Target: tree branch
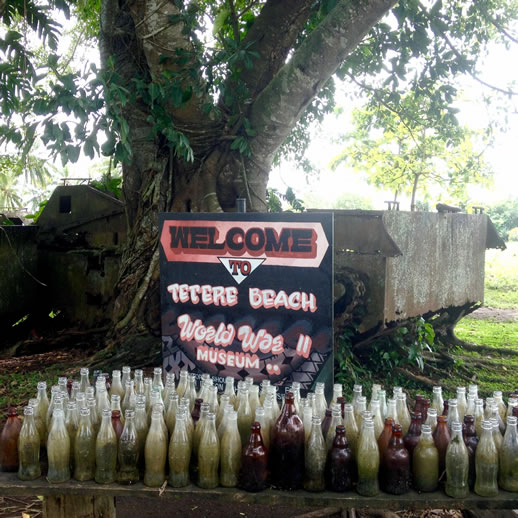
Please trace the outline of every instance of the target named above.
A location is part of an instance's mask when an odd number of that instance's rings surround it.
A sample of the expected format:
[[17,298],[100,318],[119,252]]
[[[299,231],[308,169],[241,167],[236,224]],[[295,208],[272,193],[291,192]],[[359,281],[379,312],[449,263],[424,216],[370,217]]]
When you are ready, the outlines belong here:
[[397,0],[367,0],[360,2],[350,2],[346,0],[340,0],[337,5],[321,23],[306,39],[287,64],[282,67],[274,78],[260,94],[252,106],[250,117],[251,126],[257,131],[257,136],[250,140],[250,145],[253,155],[248,170],[253,169],[264,174],[270,168],[275,152],[286,138],[302,113],[321,88],[345,58],[359,43],[370,28],[375,25],[388,10],[395,4]]

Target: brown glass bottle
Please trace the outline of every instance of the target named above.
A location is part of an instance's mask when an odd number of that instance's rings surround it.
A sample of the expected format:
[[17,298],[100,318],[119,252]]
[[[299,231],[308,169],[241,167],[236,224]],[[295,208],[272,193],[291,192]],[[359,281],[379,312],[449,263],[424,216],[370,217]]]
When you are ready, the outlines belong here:
[[7,420],[0,436],[0,470],[6,472],[17,472],[19,467],[18,442],[19,435],[22,427],[22,422],[18,417],[18,413],[15,407],[9,408]]
[[394,425],[392,435],[387,449],[384,455],[384,464],[385,474],[383,478],[383,490],[388,493],[398,495],[403,494],[409,491],[411,480],[410,455],[404,444],[402,437],[402,430],[401,425]]
[[424,410],[424,401],[425,397],[422,395],[417,394],[415,399],[415,403],[413,412],[416,413],[420,413],[422,417],[423,416]]
[[434,441],[439,453],[439,470],[440,476],[444,471],[445,467],[445,463],[446,451],[451,438],[447,423],[447,416],[443,415],[438,417],[437,421],[437,426],[433,434]]
[[296,413],[293,393],[287,392],[285,400],[285,404],[281,414],[274,425],[272,430],[270,442],[271,447],[269,456],[272,482],[275,486],[284,489],[297,489],[301,487],[303,479],[304,469],[304,442],[305,436],[303,423],[300,417]]
[[113,410],[111,419],[113,428],[117,437],[117,440],[119,440],[121,435],[123,431],[124,426],[121,420],[121,412],[118,410]]
[[325,474],[327,488],[333,491],[342,492],[347,491],[352,489],[353,485],[357,478],[357,470],[355,462],[345,434],[345,428],[342,424],[336,427],[336,434],[331,448],[328,453],[326,463]]
[[449,402],[448,400],[444,400],[443,407],[442,415],[444,416],[448,416],[449,406]]
[[476,433],[474,416],[470,415],[464,415],[463,438],[468,451],[469,465],[468,483],[470,488],[474,486],[476,474],[475,471],[475,455],[479,439]]
[[268,452],[263,443],[261,432],[261,427],[258,422],[254,421],[251,426],[251,431],[248,442],[245,446],[242,456],[238,485],[240,488],[250,492],[258,492],[266,489],[268,476]]
[[340,404],[342,415],[342,419],[344,419],[344,410],[346,402],[345,397],[342,396],[337,398],[337,403]]
[[422,420],[422,414],[418,412],[413,412],[411,415],[411,423],[408,431],[404,438],[404,444],[409,453],[412,459],[413,452],[419,441],[419,438],[421,434]]
[[384,428],[382,432],[377,441],[379,446],[381,463],[383,463],[383,458],[384,454],[388,447],[389,442],[392,435],[392,431],[394,422],[392,418],[388,417],[385,420]]

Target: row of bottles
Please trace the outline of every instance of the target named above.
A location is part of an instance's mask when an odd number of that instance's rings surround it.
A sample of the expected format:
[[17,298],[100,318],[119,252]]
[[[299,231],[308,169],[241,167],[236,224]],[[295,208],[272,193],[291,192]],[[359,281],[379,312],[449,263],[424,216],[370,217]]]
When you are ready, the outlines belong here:
[[92,388],[87,369],[81,369],[81,381],[69,383],[64,377],[52,388],[49,402],[45,382],[38,383],[38,394],[24,410],[23,426],[12,408],[0,440],[0,465],[3,470],[17,470],[19,478],[27,481],[41,476],[40,449],[45,448],[48,459],[48,481],[57,483],[73,478],[80,481],[95,479],[98,483],[132,484],[140,480],[152,487],[161,486],[166,479],[171,487],[181,487],[193,482],[205,488],[238,486],[252,492],[270,486],[287,489],[346,491],[355,488],[361,495],[375,495],[381,490],[400,495],[412,487],[420,491],[436,491],[439,479],[446,480],[445,492],[458,498],[472,487],[478,494],[490,496],[499,488],[518,492],[517,394],[512,394],[506,405],[498,392],[483,402],[472,385],[464,406],[465,389],[459,387],[456,399],[443,401],[441,387],[434,387],[432,400],[419,395],[411,413],[402,389],[395,386],[392,399],[380,386],[374,387],[369,406],[360,385],[355,385],[352,401],[346,404],[341,385],[335,385],[329,407],[324,395],[324,384],[317,384],[315,392],[302,399],[299,385],[295,382],[279,403],[276,387],[264,381],[259,389],[250,378],[239,383],[236,395],[233,378],[227,378],[224,392],[219,396],[210,376],[204,375],[198,391],[195,376],[182,370],[178,384],[170,374],[163,384],[161,368],[157,368],[152,379],[126,368],[113,372],[110,385],[106,376],[98,376]]

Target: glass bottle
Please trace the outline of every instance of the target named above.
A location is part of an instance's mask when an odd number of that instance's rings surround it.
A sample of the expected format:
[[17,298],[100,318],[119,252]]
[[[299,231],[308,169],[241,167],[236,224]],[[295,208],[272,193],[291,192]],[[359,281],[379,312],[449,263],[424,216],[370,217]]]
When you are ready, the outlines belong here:
[[493,397],[489,397],[485,399],[484,417],[486,420],[490,418],[491,414],[491,408],[495,403],[495,401]]
[[[325,415],[321,423],[322,432],[324,437],[327,438],[327,436],[329,429],[331,425],[332,417],[332,409],[330,408],[326,408]],[[311,430],[311,426],[310,426],[306,433],[310,434]],[[306,426],[304,419],[303,420],[304,426]],[[339,424],[343,424],[341,423],[336,423]]]
[[191,414],[194,407],[195,400],[197,396],[196,389],[196,379],[195,374],[188,374],[188,380],[187,389],[184,395],[185,398],[189,399],[189,410]]
[[328,452],[326,461],[325,474],[327,488],[332,491],[342,492],[352,490],[353,484],[357,477],[357,471],[354,459],[346,437],[345,428],[342,424],[336,427],[335,436],[331,449]]
[[131,367],[127,366],[123,366],[122,369],[122,374],[121,383],[124,389],[126,388],[126,383],[131,380]]
[[19,468],[17,476],[21,480],[35,480],[41,476],[41,470],[39,461],[40,447],[40,440],[38,431],[34,419],[34,408],[27,405],[24,409],[24,421],[18,439]]
[[370,409],[373,414],[374,431],[376,439],[381,435],[384,426],[381,414],[380,403],[379,399],[372,399],[370,405]]
[[482,434],[478,444],[475,456],[476,477],[474,491],[480,496],[496,496],[498,492],[497,478],[498,474],[498,452],[494,442],[492,430],[493,426],[489,421],[484,421],[482,425]]
[[388,446],[390,440],[392,435],[392,431],[394,422],[392,418],[388,417],[385,420],[384,428],[382,432],[377,441],[380,454],[380,462],[382,477],[384,472],[384,456]]
[[40,411],[39,400],[36,398],[30,398],[27,405],[33,408],[33,416],[34,424],[38,432],[38,435],[40,439],[40,446],[44,448],[46,447],[46,434],[45,419],[42,418]]
[[126,411],[124,427],[118,442],[118,483],[127,485],[136,483],[139,479],[139,469],[138,465],[139,455],[139,445],[137,433],[135,425],[135,411],[128,409]]
[[[121,414],[119,410],[112,410],[111,412],[111,416],[112,426],[116,435],[117,439],[118,441],[123,431],[124,426],[121,420]],[[127,409],[130,410],[132,409]]]
[[467,410],[466,389],[465,387],[457,387],[456,395],[458,415],[459,415],[459,422],[462,423]]
[[355,456],[357,450],[359,438],[359,430],[354,414],[353,404],[346,404],[344,407],[344,423],[346,434],[353,456]]
[[192,417],[195,428],[200,418],[200,412],[201,404],[203,403],[203,399],[201,398],[196,398],[194,407],[191,413],[191,417]]
[[60,408],[56,407],[53,412],[52,422],[48,437],[47,444],[48,467],[47,480],[51,483],[60,483],[69,480],[71,475],[70,470],[70,440],[65,426],[64,411]]
[[[303,423],[305,434],[305,443],[307,444],[308,441],[310,436],[312,427],[313,409],[311,406],[307,406],[303,408]],[[327,408],[326,411],[327,413]]]
[[74,401],[69,401],[67,404],[67,411],[65,419],[65,425],[70,441],[70,450],[71,472],[73,472],[73,465],[75,457],[74,454],[74,449],[75,437],[78,429],[79,423],[79,413],[77,407],[77,403]]
[[22,426],[22,422],[18,417],[18,413],[16,407],[10,407],[8,413],[7,419],[0,435],[0,470],[4,472],[14,472],[18,471],[19,464],[18,445],[18,439]]
[[304,440],[305,436],[303,422],[295,411],[293,394],[288,392],[283,410],[281,414],[275,423],[272,430],[270,455],[271,473],[273,483],[278,487],[284,489],[298,489],[302,484],[304,469]]
[[211,410],[211,412],[217,414],[219,410],[218,393],[217,394],[218,388],[214,385],[210,385],[208,391],[208,402],[210,406]]
[[407,433],[404,437],[404,444],[410,455],[411,459],[412,459],[413,452],[419,441],[419,438],[421,434],[422,422],[422,417],[421,413],[412,412],[411,417],[411,423]]
[[187,389],[188,379],[188,371],[186,370],[181,370],[179,376],[179,382],[177,387],[176,390],[179,396],[179,399],[183,397]]
[[376,496],[379,492],[378,476],[380,464],[380,455],[375,433],[374,421],[363,420],[363,430],[359,443],[357,455],[358,483],[356,487],[357,492],[363,496]]
[[55,401],[57,397],[60,397],[60,390],[59,386],[55,385],[51,387],[51,397],[49,405],[47,410],[46,419],[45,418],[46,424],[47,434],[48,434],[50,427],[53,410]]
[[514,397],[509,397],[508,402],[508,404],[506,412],[506,417],[511,416],[514,414],[512,412],[514,407],[518,405],[518,399]]
[[387,416],[387,410],[388,410],[387,406],[386,391],[382,389],[378,391],[378,398],[380,402],[380,409],[381,415],[383,422]]
[[117,454],[118,448],[117,441],[117,437],[112,424],[112,410],[104,408],[102,412],[102,419],[100,428],[96,440],[96,459],[95,482],[103,484],[113,483],[116,479]]
[[229,403],[232,404],[237,410],[236,404],[237,404],[235,392],[235,386],[234,388],[235,381],[233,377],[229,376],[228,375],[225,379],[225,385],[224,394],[228,396],[229,398]]
[[469,487],[472,488],[475,482],[475,459],[476,449],[478,444],[479,438],[477,437],[474,422],[474,417],[471,415],[465,415],[464,419],[463,434],[464,441],[468,452],[469,464],[469,474],[468,479]]
[[[277,387],[273,385],[269,385],[271,386],[267,386],[267,398],[271,401],[272,405],[274,423],[280,415],[281,411],[277,397]],[[316,402],[313,406],[313,412],[315,412],[315,408]],[[316,398],[316,396],[313,397]]]
[[162,378],[162,368],[160,367],[155,367],[153,371],[153,376],[152,387],[158,387],[161,392],[162,393],[164,389],[164,386]]
[[434,441],[436,446],[439,453],[439,471],[441,475],[445,468],[445,460],[447,448],[451,438],[451,435],[447,423],[447,416],[442,415],[438,417],[437,427],[433,435]]
[[442,387],[438,386],[434,386],[433,389],[433,394],[431,407],[436,409],[437,413],[437,415],[442,415],[443,410],[444,402],[442,394]]
[[462,436],[462,425],[455,421],[452,425],[452,436],[446,452],[445,464],[446,470],[446,480],[445,491],[448,496],[455,498],[463,498],[469,495],[469,485],[468,481],[469,475],[469,458],[467,449]]
[[261,406],[261,405],[259,397],[259,387],[256,385],[251,385],[249,388],[249,401],[252,417],[255,413],[256,407]]
[[359,430],[361,430],[362,420],[363,418],[363,414],[366,410],[366,406],[367,398],[364,396],[358,396],[356,401],[356,405],[354,406],[353,404],[355,420],[358,426]]
[[79,425],[74,440],[74,466],[73,479],[80,481],[85,481],[92,480],[95,475],[96,437],[90,419],[90,409],[86,408],[81,408],[79,412]]
[[402,428],[403,435],[406,435],[410,426],[411,420],[406,401],[406,393],[401,393],[397,395],[396,403],[397,411],[399,422]]
[[167,455],[168,441],[161,423],[162,417],[160,409],[153,409],[151,417],[151,424],[146,439],[144,452],[145,460],[145,464],[144,485],[151,487],[160,487],[163,483],[165,479],[165,467]]
[[[497,423],[499,430],[502,435],[505,433],[505,424],[500,415],[498,407],[496,403],[491,406],[490,410],[489,419],[494,419]],[[505,420],[505,415],[504,418]]]
[[493,397],[498,408],[498,412],[501,420],[504,425],[506,423],[505,422],[507,410],[506,406],[503,400],[503,396],[501,391],[494,391],[493,393]]
[[470,384],[469,386],[468,384],[468,395],[470,395],[470,394],[474,396],[475,400],[479,398],[478,393],[478,385],[474,384]]
[[102,416],[102,410],[106,409],[110,409],[110,402],[108,396],[108,394],[106,390],[104,380],[97,389],[95,398],[98,411]]
[[343,386],[340,384],[334,384],[333,387],[333,391],[332,398],[330,406],[338,402],[338,398],[343,396]]
[[84,367],[80,369],[80,392],[86,392],[87,387],[90,387],[89,373],[89,369]]
[[189,484],[189,467],[191,458],[192,444],[191,439],[188,434],[186,425],[187,411],[180,410],[177,414],[175,427],[169,443],[168,457],[169,459],[169,469],[168,484],[174,488],[184,487]]
[[429,408],[427,414],[427,418],[424,424],[431,426],[432,432],[432,434],[435,430],[437,426],[437,410],[434,408]]
[[220,453],[220,443],[215,426],[215,414],[209,412],[205,418],[205,425],[203,429],[203,434],[201,438],[198,450],[198,472],[197,485],[204,489],[212,489],[218,486],[219,481],[218,472]]
[[319,416],[313,416],[311,421],[310,434],[305,447],[305,463],[304,480],[303,485],[305,490],[310,491],[323,491],[325,488],[325,468],[327,456],[327,448],[324,440],[324,436],[322,431],[321,420]]
[[266,414],[264,407],[258,406],[255,411],[254,421],[259,423],[261,426],[261,435],[263,439],[263,443],[266,448],[269,449],[270,441],[270,422]]
[[[136,369],[134,372],[134,382],[135,392],[138,394],[143,394],[144,392],[143,371],[140,369]],[[121,382],[122,393],[123,391],[124,393],[124,387]],[[173,376],[173,388],[174,386],[174,374]],[[122,399],[123,395],[124,394],[119,394]]]
[[128,378],[124,386],[125,390],[124,395],[121,402],[121,408],[123,412],[128,409],[135,410],[136,401],[134,391],[134,382]]
[[437,489],[439,474],[439,455],[432,436],[431,426],[424,424],[422,427],[418,443],[413,452],[412,461],[413,484],[415,489],[420,492],[431,492]]
[[249,399],[249,391],[246,387],[239,390],[238,400],[237,417],[237,423],[241,439],[241,444],[245,445],[248,441],[248,438],[250,431],[251,424],[253,420],[253,415],[250,404]]
[[413,412],[416,413],[420,413],[423,417],[424,407],[424,402],[425,398],[422,394],[417,394],[415,398],[415,403]]
[[121,400],[124,395],[124,388],[121,381],[121,370],[112,370],[112,381],[109,394],[111,400],[113,397],[113,395],[118,395]]
[[177,392],[174,392],[169,395],[167,408],[165,418],[166,423],[168,431],[170,437],[174,431],[175,426],[176,414],[178,408],[179,400],[179,396]]
[[238,479],[241,461],[242,444],[237,422],[237,413],[234,411],[230,411],[227,417],[227,424],[221,441],[220,450],[220,485],[224,487],[236,487],[238,483]]
[[261,433],[261,427],[259,423],[254,421],[251,426],[251,431],[248,441],[243,450],[239,475],[238,484],[240,488],[250,492],[256,492],[264,490],[267,486],[268,470],[268,451],[263,443]]
[[397,409],[396,402],[393,398],[387,400],[387,409],[386,418],[390,418],[392,419],[394,424],[399,424],[399,419]]
[[[39,418],[35,418],[37,426],[42,426],[38,428],[40,435],[40,442],[43,447],[46,442],[47,433],[46,422],[46,418],[48,410],[49,404],[47,393],[47,383],[44,381],[37,383],[38,417]],[[38,425],[38,420],[41,420],[41,425]]]
[[508,416],[506,431],[503,440],[502,446],[499,453],[499,473],[498,482],[501,489],[513,492],[518,492],[518,449],[517,418],[512,416]]
[[330,450],[333,444],[336,432],[336,427],[343,424],[341,413],[341,408],[336,404],[331,411],[331,421],[328,428],[327,434],[324,436],[326,440],[326,446],[328,451]]
[[503,437],[501,433],[499,428],[497,419],[492,417],[489,420],[493,428],[492,429],[493,435],[493,439],[498,452],[499,452],[502,446],[503,441]]
[[229,403],[230,397],[226,394],[222,394],[220,397],[219,403],[218,410],[216,414],[216,429],[218,430],[224,415],[225,407]]
[[362,385],[356,383],[353,387],[353,394],[351,402],[352,405],[354,410],[355,418],[357,418],[358,411],[356,409],[358,398],[362,396]]
[[461,421],[458,409],[457,400],[455,399],[450,399],[449,401],[447,419],[448,427],[450,431],[451,434],[452,430],[452,427],[453,423],[461,423]]
[[90,411],[90,420],[95,434],[96,436],[100,426],[101,416],[97,411],[95,398],[87,398],[86,403],[87,403],[87,407]]
[[143,381],[144,387],[144,394],[146,401],[146,412],[148,412],[151,405],[150,398],[151,398],[152,384],[152,379],[148,377],[144,377]]
[[319,416],[323,420],[325,416],[325,411],[327,407],[327,403],[324,392],[325,388],[325,383],[318,382],[315,387],[315,403],[314,414]]
[[474,416],[475,414],[475,398],[473,394],[468,394],[467,399],[467,406],[465,415],[469,415]]
[[390,494],[400,495],[409,491],[410,487],[411,474],[410,465],[410,456],[404,445],[402,437],[402,426],[396,423],[393,427],[392,436],[385,452],[383,462],[385,473],[383,479],[383,487],[384,491]]
[[234,410],[234,406],[232,404],[228,403],[224,406],[223,413],[223,417],[220,424],[217,429],[218,436],[220,440],[222,439],[225,428],[226,427],[227,417],[230,412],[230,411]]
[[484,410],[483,405],[483,400],[478,398],[475,401],[475,428],[477,436],[481,438],[482,432],[482,424],[485,418]]

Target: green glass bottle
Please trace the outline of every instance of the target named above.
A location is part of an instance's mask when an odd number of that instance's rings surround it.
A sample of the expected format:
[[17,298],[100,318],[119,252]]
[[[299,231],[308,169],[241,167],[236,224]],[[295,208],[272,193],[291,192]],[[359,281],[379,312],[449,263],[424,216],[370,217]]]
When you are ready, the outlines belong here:
[[356,487],[357,492],[363,496],[375,496],[379,494],[379,489],[378,476],[380,464],[380,454],[375,432],[374,420],[364,418],[362,422],[362,433],[361,433],[356,457],[357,461],[358,477],[358,483]]
[[189,484],[189,467],[191,458],[192,446],[192,442],[187,430],[187,412],[182,409],[178,409],[175,421],[175,427],[170,440],[168,453],[169,461],[169,467],[168,484],[174,488],[184,487]]
[[205,418],[206,422],[200,442],[198,450],[198,470],[197,485],[202,488],[207,489],[211,489],[217,487],[219,482],[218,471],[220,455],[220,443],[215,426],[215,414],[209,412]]
[[151,487],[160,487],[165,480],[165,467],[167,455],[168,444],[167,437],[162,426],[161,422],[163,418],[159,409],[153,409],[151,417],[151,425],[146,440],[144,453],[145,457],[145,464],[144,485]]
[[128,409],[125,413],[124,427],[118,442],[118,482],[127,485],[136,483],[139,479],[139,469],[138,465],[139,455],[139,445],[138,436],[135,425],[135,411]]
[[517,418],[512,416],[507,416],[506,420],[507,426],[502,445],[499,454],[499,477],[498,481],[501,488],[507,491],[518,492],[518,445],[517,422]]
[[327,447],[322,432],[320,416],[316,415],[312,417],[309,437],[305,447],[305,466],[303,486],[305,490],[315,492],[325,490],[325,470],[327,455]]
[[418,442],[413,452],[412,462],[413,472],[413,483],[416,490],[422,492],[429,492],[437,490],[439,475],[439,454],[433,439],[432,434],[431,426],[424,424],[421,429],[421,434]]
[[50,429],[47,442],[48,469],[47,480],[52,483],[60,483],[69,480],[71,475],[70,470],[70,440],[65,426],[64,411],[56,406],[53,410]]
[[227,416],[227,423],[221,440],[220,451],[220,485],[224,487],[237,487],[241,459],[242,446],[240,433],[237,424],[237,412],[232,410]]

